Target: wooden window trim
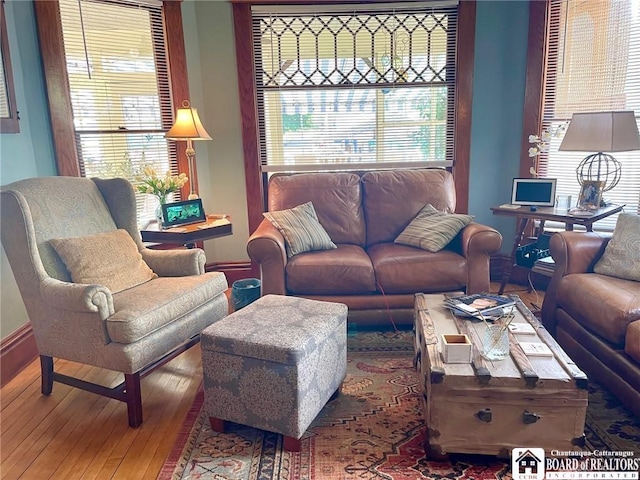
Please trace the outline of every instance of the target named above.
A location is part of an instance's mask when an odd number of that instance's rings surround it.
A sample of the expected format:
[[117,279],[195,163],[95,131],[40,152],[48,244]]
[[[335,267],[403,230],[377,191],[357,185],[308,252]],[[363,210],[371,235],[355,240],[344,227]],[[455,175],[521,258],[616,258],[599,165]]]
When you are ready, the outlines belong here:
[[[258,151],[258,125],[254,67],[252,55],[253,49],[251,15],[251,6],[255,4],[268,4],[273,2],[261,1],[233,0],[233,7],[239,94],[240,100],[245,177],[248,212],[249,231],[254,232],[262,220],[265,206],[263,184]],[[468,209],[469,193],[469,168],[471,125],[476,8],[476,0],[459,2],[458,25],[458,44],[456,74],[456,104],[455,127],[456,133],[453,172],[457,195],[457,211],[466,213]],[[278,2],[282,3],[312,3],[310,2]],[[337,3],[320,1],[315,3]]]
[[[164,24],[166,29],[165,33],[167,44],[167,56],[168,60],[173,112],[175,117],[176,108],[182,105],[183,100],[190,100],[184,37],[181,10],[182,0],[163,0],[163,6]],[[186,141],[176,141],[178,165],[178,172],[189,172],[189,167],[186,155]],[[193,176],[181,190],[181,195],[183,199],[187,198],[190,192],[190,183],[193,182],[195,192],[198,194],[197,168],[194,161],[193,170]]]
[[[34,6],[46,87],[47,88],[51,123],[58,174],[62,176],[81,176],[80,168],[75,138],[72,108],[64,48],[59,4],[58,0],[34,0]],[[175,115],[176,105],[189,98],[189,93],[181,9],[181,0],[163,0],[163,12],[172,98],[172,109]],[[182,172],[188,171],[188,164],[185,153],[187,142],[176,142],[178,161],[178,170]],[[189,193],[189,184],[187,183],[181,192],[185,199]],[[197,190],[197,176],[194,170],[194,182]]]
[[20,133],[19,118],[19,113],[17,109],[15,90],[8,38],[8,34],[5,13],[5,0],[0,1],[0,40],[2,59],[2,64],[0,68],[3,68],[9,115],[0,119],[0,133]]
[[[543,90],[546,66],[545,62],[546,52],[547,20],[549,9],[549,0],[529,2],[529,22],[527,56],[525,96],[523,112],[523,127],[521,139],[521,148],[519,177],[531,177],[529,170],[533,160],[528,154],[529,144],[528,137],[532,134],[539,134],[540,127],[542,122]],[[534,166],[537,170],[537,162]]]
[[455,127],[455,141],[454,162],[452,170],[456,191],[456,211],[460,213],[468,213],[469,201],[470,171],[471,131],[473,88],[473,74],[475,50],[476,0],[464,1],[459,2],[457,59],[456,74],[456,91],[457,97],[455,106],[456,112]]
[[75,143],[73,117],[70,93],[68,86],[69,82],[64,51],[59,1],[35,0],[34,4],[44,76],[48,94],[49,110],[58,174],[62,176],[81,176],[77,151]]

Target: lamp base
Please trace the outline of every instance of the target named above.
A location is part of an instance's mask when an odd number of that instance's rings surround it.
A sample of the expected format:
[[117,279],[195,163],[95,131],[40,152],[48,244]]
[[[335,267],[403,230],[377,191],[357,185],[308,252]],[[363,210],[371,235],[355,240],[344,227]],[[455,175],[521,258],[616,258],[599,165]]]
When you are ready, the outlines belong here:
[[195,151],[193,147],[191,139],[187,139],[187,147],[185,151],[186,156],[187,156],[189,172],[189,179],[190,193],[187,199],[191,200],[198,199],[199,197],[195,190]]
[[621,163],[609,154],[598,152],[584,158],[580,163],[576,169],[576,176],[579,184],[582,185],[586,181],[604,181],[603,193],[612,189],[619,183],[621,175]]

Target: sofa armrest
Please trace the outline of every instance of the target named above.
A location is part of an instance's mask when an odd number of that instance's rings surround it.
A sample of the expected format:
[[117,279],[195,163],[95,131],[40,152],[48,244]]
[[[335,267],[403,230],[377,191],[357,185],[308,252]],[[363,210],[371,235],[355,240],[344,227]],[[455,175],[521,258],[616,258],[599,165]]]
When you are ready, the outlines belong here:
[[38,348],[41,354],[52,355],[44,352],[60,352],[63,347],[60,343],[62,337],[66,345],[83,345],[86,351],[96,344],[106,345],[111,342],[107,329],[106,320],[115,313],[113,294],[107,287],[95,284],[82,284],[63,281],[46,276],[39,284],[39,291],[40,297],[37,302],[29,302],[32,308],[41,309],[46,309],[46,316],[42,313],[35,315],[31,321],[35,336],[38,340]]
[[198,248],[192,249],[154,250],[144,248],[141,252],[143,259],[156,274],[161,277],[174,277],[204,274],[205,270],[206,257],[204,251]]
[[471,223],[461,230],[452,243],[452,247],[465,257],[467,261],[467,273],[466,294],[488,292],[490,287],[490,259],[491,255],[499,251],[502,244],[502,236],[498,231],[488,226],[476,223]]
[[555,335],[556,322],[555,313],[557,306],[557,288],[565,275],[593,272],[593,267],[604,251],[610,237],[600,235],[594,232],[583,232],[565,231],[552,234],[549,244],[550,252],[554,260],[555,266],[554,273],[545,293],[541,314],[543,325]]
[[555,272],[561,276],[576,273],[581,273],[592,272],[595,264],[604,252],[606,246],[610,238],[602,236],[594,232],[581,232],[567,231],[557,233],[552,236],[549,243],[550,252],[555,262]]
[[260,265],[261,275],[261,295],[272,294],[286,295],[285,276],[285,270],[287,262],[287,256],[284,237],[268,220],[264,219],[252,235],[249,237],[247,245],[247,252],[251,260],[256,262]]
[[109,289],[103,286],[95,285],[81,284],[66,282],[48,277],[40,285],[40,292],[43,302],[54,308],[68,311],[86,313],[99,313],[101,319],[106,319],[115,312],[112,293]]

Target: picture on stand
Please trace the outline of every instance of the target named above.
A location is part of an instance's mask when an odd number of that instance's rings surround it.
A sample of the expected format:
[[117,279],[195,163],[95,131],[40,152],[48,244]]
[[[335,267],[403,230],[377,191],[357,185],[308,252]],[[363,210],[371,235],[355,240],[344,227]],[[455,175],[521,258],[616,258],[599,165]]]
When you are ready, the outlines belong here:
[[194,199],[177,202],[167,203],[162,206],[163,210],[163,215],[166,227],[202,222],[206,219],[201,199]]
[[584,180],[582,186],[578,200],[578,207],[585,209],[596,209],[600,208],[602,198],[603,188],[605,183],[604,181]]

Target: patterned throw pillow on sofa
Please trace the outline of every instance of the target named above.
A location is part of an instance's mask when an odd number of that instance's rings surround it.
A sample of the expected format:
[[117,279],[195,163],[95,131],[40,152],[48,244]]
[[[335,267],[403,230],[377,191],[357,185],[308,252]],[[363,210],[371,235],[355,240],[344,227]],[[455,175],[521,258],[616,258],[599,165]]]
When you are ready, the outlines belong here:
[[431,204],[427,204],[422,209],[400,235],[395,239],[394,243],[397,243],[420,248],[432,252],[437,252],[444,248],[458,233],[463,228],[473,220],[472,216],[460,214],[451,214],[437,210]]
[[596,273],[629,280],[640,281],[640,216],[628,213],[621,213],[618,218],[612,238],[607,245],[604,253],[594,267],[594,272]]
[[268,219],[282,234],[285,240],[287,253],[288,257],[309,251],[335,249],[337,248],[326,231],[319,222],[314,208],[311,201],[287,210],[268,212],[263,213],[264,217]]

